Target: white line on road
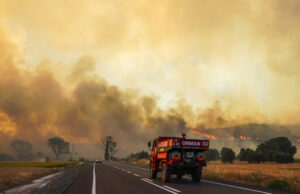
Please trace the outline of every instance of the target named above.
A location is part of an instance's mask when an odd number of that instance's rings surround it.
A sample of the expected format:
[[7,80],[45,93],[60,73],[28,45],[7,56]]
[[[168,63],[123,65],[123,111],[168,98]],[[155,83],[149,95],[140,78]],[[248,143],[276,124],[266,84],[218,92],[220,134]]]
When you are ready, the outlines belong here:
[[132,173],[129,171],[127,171],[127,173]]
[[137,174],[136,174],[133,175],[139,177],[141,176]]
[[173,194],[177,194],[177,192],[175,192],[166,188],[156,184],[147,180],[143,179],[140,180],[144,180],[142,181],[146,182],[155,186],[169,192]]
[[178,190],[168,186],[164,185],[163,186],[165,187],[176,192],[182,192]]
[[148,181],[153,182],[153,180],[147,178],[143,178]]
[[95,164],[94,162],[93,173],[93,179],[92,190],[92,194],[96,194],[96,181],[95,168]]
[[243,187],[236,186],[227,184],[220,183],[206,180],[201,179],[203,180],[200,181],[205,182],[206,182],[220,185],[230,187],[239,189],[246,190],[250,191],[255,192],[266,194],[271,194],[273,193],[261,191],[247,188]]

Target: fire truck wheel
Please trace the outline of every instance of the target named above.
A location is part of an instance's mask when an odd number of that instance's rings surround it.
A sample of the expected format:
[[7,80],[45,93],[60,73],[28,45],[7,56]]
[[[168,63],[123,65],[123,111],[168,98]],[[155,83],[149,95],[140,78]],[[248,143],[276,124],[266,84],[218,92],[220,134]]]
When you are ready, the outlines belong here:
[[192,181],[195,182],[199,182],[201,180],[202,172],[201,170],[196,170],[192,172]]
[[155,179],[157,175],[157,171],[153,170],[153,169],[150,165],[150,178],[151,178]]
[[170,170],[168,170],[166,165],[164,162],[162,169],[162,181],[163,183],[168,182],[170,181],[171,175]]

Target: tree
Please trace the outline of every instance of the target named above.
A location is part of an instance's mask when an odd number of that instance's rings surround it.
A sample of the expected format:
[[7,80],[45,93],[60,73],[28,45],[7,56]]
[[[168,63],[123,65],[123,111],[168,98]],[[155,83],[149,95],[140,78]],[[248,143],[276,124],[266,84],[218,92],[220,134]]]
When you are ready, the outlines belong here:
[[245,151],[245,160],[243,161],[248,161],[248,163],[256,163],[254,162],[260,163],[260,160],[256,152],[253,150],[249,148],[248,147]]
[[105,155],[104,158],[105,156],[105,160],[109,160],[109,154],[108,141],[106,141],[105,151]]
[[268,161],[272,161],[280,163],[284,163],[293,162],[294,160],[293,156],[297,151],[297,149],[294,145],[293,147],[291,142],[288,138],[284,137],[276,137],[278,138],[273,138],[257,146],[256,151],[256,152],[261,162]]
[[220,155],[218,150],[216,149],[208,149],[207,151],[203,152],[204,156],[205,157],[207,161],[211,161],[220,159]]
[[106,137],[101,140],[102,145],[105,147],[105,152],[104,156],[105,160],[110,160],[117,151],[116,148],[117,144],[113,139],[113,137],[109,136]]
[[48,145],[52,150],[54,153],[56,157],[56,160],[60,159],[60,156],[64,154],[68,154],[69,152],[69,142],[64,141],[64,139],[60,137],[52,137],[54,138],[49,138],[48,141]]
[[33,147],[31,143],[24,140],[22,140],[16,139],[12,141],[10,145],[12,149],[15,153],[17,157],[18,160],[31,160],[33,157],[34,156],[32,152]]
[[240,151],[240,152],[237,157],[240,161],[248,161],[250,163],[258,162],[258,163],[260,162],[256,160],[258,160],[257,153],[253,150],[249,148],[245,149],[243,147]]
[[223,147],[221,151],[221,159],[223,163],[227,163],[226,162],[232,163],[235,158],[235,154],[233,150],[229,148]]
[[246,149],[242,148],[241,148],[240,152],[237,156],[237,158],[241,161],[246,161]]

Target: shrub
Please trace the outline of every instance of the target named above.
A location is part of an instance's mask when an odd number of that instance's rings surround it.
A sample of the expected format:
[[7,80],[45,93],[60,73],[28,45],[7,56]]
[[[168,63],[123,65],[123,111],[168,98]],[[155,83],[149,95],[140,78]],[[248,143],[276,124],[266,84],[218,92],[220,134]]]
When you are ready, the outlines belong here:
[[275,179],[271,181],[270,181],[267,186],[269,188],[283,190],[289,190],[290,186],[288,182],[284,180],[280,179]]

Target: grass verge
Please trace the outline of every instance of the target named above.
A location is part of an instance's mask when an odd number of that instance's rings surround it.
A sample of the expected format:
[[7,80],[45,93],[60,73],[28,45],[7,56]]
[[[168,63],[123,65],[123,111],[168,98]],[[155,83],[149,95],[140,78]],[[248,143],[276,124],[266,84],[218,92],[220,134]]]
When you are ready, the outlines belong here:
[[65,167],[67,166],[79,164],[81,162],[75,161],[69,161],[71,162],[63,161],[57,161],[53,162],[0,162],[0,167],[35,167],[52,168],[56,168]]

